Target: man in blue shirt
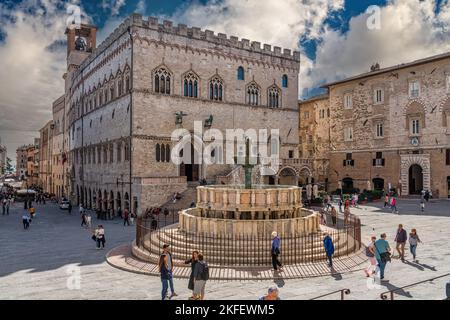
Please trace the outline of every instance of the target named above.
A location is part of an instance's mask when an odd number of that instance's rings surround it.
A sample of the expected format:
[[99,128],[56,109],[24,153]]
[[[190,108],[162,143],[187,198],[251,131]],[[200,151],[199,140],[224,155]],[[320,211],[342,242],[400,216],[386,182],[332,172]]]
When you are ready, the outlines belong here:
[[386,235],[387,234],[383,233],[380,238],[374,243],[375,252],[375,256],[378,263],[378,266],[380,270],[380,279],[384,279],[384,273],[387,261],[383,261],[381,257],[382,254],[386,252],[390,252],[391,250],[389,244],[386,240]]
[[329,267],[332,267],[332,257],[334,253],[334,246],[332,240],[332,239],[328,233],[326,233],[323,241],[324,245],[324,247],[329,263],[328,262]]
[[272,264],[275,272],[279,271],[283,271],[281,262],[280,262],[278,257],[280,254],[280,243],[281,241],[276,231],[272,232],[272,245],[271,250],[272,260]]

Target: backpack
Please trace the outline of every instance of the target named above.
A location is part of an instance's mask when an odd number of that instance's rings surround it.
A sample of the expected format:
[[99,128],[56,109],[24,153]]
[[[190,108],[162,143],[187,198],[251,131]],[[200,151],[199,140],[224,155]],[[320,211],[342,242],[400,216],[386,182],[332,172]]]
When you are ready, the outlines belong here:
[[367,246],[366,249],[366,256],[369,257],[374,257],[374,254],[369,250],[369,246]]
[[206,281],[209,280],[209,268],[206,262],[204,263],[203,264],[203,269],[201,275],[201,279]]

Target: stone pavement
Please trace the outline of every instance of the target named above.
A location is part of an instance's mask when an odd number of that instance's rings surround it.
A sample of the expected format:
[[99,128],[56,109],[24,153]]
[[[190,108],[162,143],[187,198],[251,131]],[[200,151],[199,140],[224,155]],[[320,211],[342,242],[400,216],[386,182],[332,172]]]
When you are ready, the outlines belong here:
[[[160,299],[161,282],[158,277],[126,272],[112,267],[106,262],[105,255],[110,249],[133,241],[135,231],[133,227],[124,227],[120,220],[101,222],[106,228],[107,250],[97,250],[89,232],[79,226],[81,222],[77,210],[73,211],[72,216],[50,204],[37,207],[38,218],[34,220],[28,231],[23,230],[21,222],[22,204],[16,204],[9,216],[0,216],[0,299]],[[399,200],[399,216],[382,209],[382,203],[371,204],[351,211],[361,217],[363,227],[363,238],[368,240],[371,234],[387,233],[389,242],[394,246],[393,240],[398,223],[403,223],[406,229],[416,227],[424,243],[418,247],[418,257],[420,263],[412,263],[408,254],[406,264],[395,260],[386,267],[386,281],[379,287],[368,281],[361,271],[303,279],[286,279],[280,278],[263,281],[208,281],[206,292],[207,299],[228,299],[255,300],[265,292],[270,285],[279,285],[282,299],[307,299],[336,290],[348,288],[352,291],[345,299],[378,299],[381,292],[450,272],[449,232],[450,228],[450,201],[436,200],[426,206],[426,214],[421,214],[416,200]],[[445,295],[444,283],[450,280],[450,276],[431,283],[404,290],[395,299],[411,298],[416,299],[442,299]],[[174,283],[180,299],[186,299],[190,296],[186,279],[175,279]],[[327,297],[327,299],[339,299],[339,294]],[[77,287],[78,273],[81,277]],[[93,224],[97,223],[93,214]]]

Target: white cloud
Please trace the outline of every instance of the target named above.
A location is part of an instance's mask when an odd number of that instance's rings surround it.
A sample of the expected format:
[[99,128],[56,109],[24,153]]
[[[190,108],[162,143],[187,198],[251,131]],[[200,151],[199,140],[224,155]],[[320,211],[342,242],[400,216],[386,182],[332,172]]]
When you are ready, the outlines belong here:
[[420,1],[416,0],[393,0],[386,6],[381,8],[381,30],[368,30],[366,23],[368,15],[362,14],[351,19],[349,31],[344,34],[331,30],[326,30],[322,37],[322,42],[318,48],[315,63],[310,68],[311,73],[308,79],[307,86],[316,86],[324,81],[328,82],[341,78],[369,71],[371,63],[379,62],[382,68],[419,59],[444,52],[450,51],[450,8],[447,1],[443,2],[439,12],[436,16],[434,9],[437,3],[433,0]]
[[[2,18],[1,32],[5,34],[6,38],[0,45],[0,60],[2,64],[0,71],[0,134],[2,141],[8,148],[8,156],[15,161],[15,149],[20,145],[34,142],[32,138],[40,136],[38,130],[48,121],[52,118],[52,102],[64,93],[64,82],[62,78],[66,65],[66,48],[64,44],[65,38],[64,33],[68,16],[66,10],[68,3],[64,4],[56,0],[25,0],[16,9],[9,9],[4,5],[0,4],[0,14]],[[77,4],[79,0],[71,2]]]

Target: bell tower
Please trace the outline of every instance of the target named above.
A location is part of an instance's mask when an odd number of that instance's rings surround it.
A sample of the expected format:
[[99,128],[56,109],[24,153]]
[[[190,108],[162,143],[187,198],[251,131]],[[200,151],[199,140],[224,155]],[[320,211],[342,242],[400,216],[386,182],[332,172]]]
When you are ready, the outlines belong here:
[[96,36],[97,28],[91,25],[81,24],[79,27],[69,28],[66,29],[65,33],[67,37],[67,63],[68,71],[70,71],[71,66],[78,67],[92,52],[96,47]]

